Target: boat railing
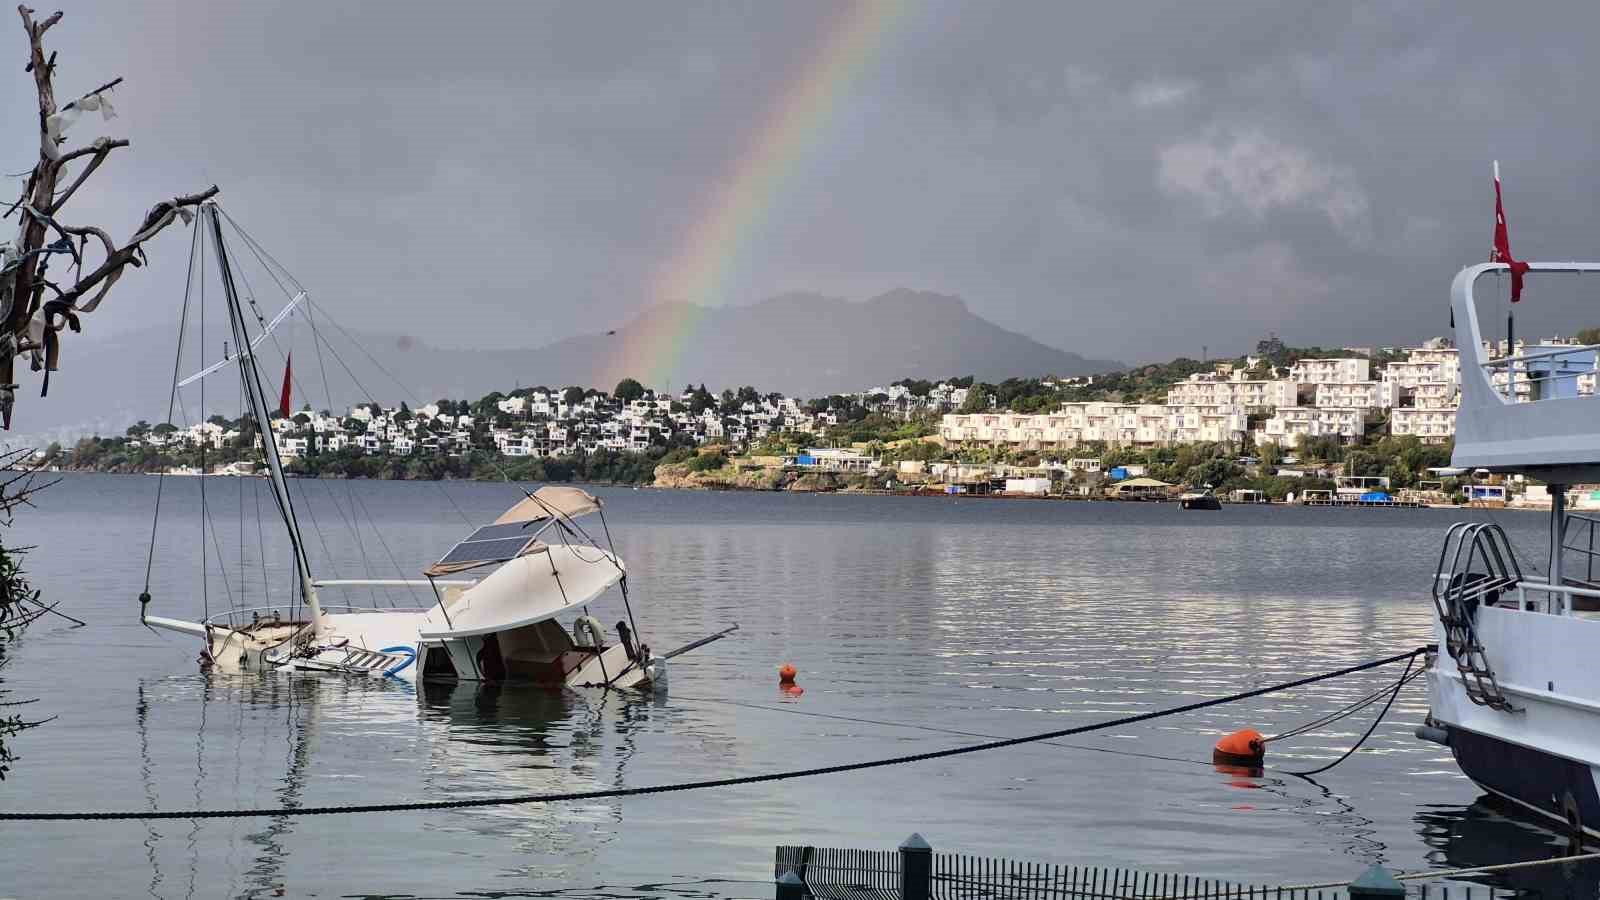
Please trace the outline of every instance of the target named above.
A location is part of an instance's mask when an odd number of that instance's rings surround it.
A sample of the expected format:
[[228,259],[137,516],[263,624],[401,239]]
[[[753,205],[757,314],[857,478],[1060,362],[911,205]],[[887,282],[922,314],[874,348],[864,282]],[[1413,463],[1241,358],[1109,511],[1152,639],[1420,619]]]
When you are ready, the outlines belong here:
[[[1517,353],[1480,362],[1497,393],[1514,402],[1524,398],[1531,403],[1539,400],[1588,395],[1595,393],[1596,359],[1600,344],[1587,344],[1554,347],[1533,352]],[[1566,359],[1581,354],[1581,358],[1573,360]],[[1563,388],[1566,381],[1571,383],[1570,388]]]
[[444,579],[339,579],[313,580],[313,586],[318,588],[329,587],[424,587],[432,586],[447,587],[451,586],[470,587],[478,583],[477,579]]
[[1558,615],[1571,615],[1575,607],[1574,598],[1583,598],[1597,601],[1595,606],[1600,606],[1600,589],[1563,584],[1555,585],[1542,582],[1524,581],[1517,586],[1519,609],[1530,612]]
[[[304,604],[276,604],[263,606],[238,608],[214,614],[201,620],[203,625],[235,628],[247,623],[252,623],[275,616],[285,623],[299,621],[308,615],[309,607]],[[342,614],[404,612],[424,612],[422,608],[411,608],[340,605],[321,605],[324,614],[335,613]]]

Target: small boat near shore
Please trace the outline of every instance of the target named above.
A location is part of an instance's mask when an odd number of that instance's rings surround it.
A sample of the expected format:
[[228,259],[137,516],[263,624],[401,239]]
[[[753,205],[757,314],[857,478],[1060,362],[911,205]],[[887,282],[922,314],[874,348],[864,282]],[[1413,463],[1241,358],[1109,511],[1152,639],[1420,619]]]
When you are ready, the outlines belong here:
[[1183,493],[1179,498],[1181,508],[1185,510],[1210,510],[1217,511],[1221,509],[1221,503],[1210,485],[1206,485],[1200,490]]

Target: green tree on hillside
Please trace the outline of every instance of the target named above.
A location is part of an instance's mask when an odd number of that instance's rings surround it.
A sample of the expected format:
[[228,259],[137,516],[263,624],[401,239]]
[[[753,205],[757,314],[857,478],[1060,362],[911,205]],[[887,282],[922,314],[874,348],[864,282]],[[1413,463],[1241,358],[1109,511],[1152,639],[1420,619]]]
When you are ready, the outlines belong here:
[[632,378],[624,378],[616,386],[612,393],[613,398],[626,403],[641,399],[645,396],[645,391],[641,383]]

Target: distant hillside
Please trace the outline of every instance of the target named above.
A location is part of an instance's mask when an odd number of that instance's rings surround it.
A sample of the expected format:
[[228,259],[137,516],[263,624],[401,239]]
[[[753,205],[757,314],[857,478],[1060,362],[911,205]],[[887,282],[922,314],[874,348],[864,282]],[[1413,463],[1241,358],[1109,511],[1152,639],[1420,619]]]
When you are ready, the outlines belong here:
[[[677,390],[691,382],[717,389],[745,385],[805,398],[859,390],[905,378],[940,378],[967,374],[992,383],[1009,378],[1100,373],[1125,368],[1120,362],[1087,359],[1002,328],[972,313],[958,297],[900,289],[863,302],[792,293],[746,307],[704,308],[671,303],[652,308],[614,332],[568,338],[537,349],[475,351],[435,348],[407,336],[358,334],[362,352],[336,333],[324,334],[340,359],[324,359],[335,395],[324,398],[314,349],[303,325],[294,332],[295,370],[310,398],[297,389],[294,402],[339,406],[371,399],[392,404],[401,400],[469,399],[518,386],[579,384],[609,391],[623,377],[636,377],[653,387]],[[172,370],[173,333],[162,327],[113,338],[71,340],[63,369],[52,378],[50,398],[38,399],[36,376],[23,370],[15,434],[0,437],[41,441],[89,432],[113,435],[139,418],[154,422],[164,419]],[[236,412],[238,381],[220,375],[207,379],[210,410]],[[270,350],[263,353],[264,368],[274,380],[282,362]],[[373,396],[349,388],[348,368]],[[628,359],[628,348],[642,348],[652,359]],[[191,389],[185,396],[193,409],[198,397]]]
[[[904,378],[932,378],[967,375],[994,382],[1011,376],[1082,375],[1124,368],[1120,362],[1086,359],[1005,329],[972,313],[958,297],[900,289],[859,303],[811,294],[786,294],[751,306],[697,310],[685,304],[668,304],[648,311],[614,334],[571,338],[541,350],[551,373],[586,372],[589,383],[608,388],[622,377],[653,375],[652,386],[677,389],[687,382],[726,386],[751,385],[793,396],[809,397],[858,390]],[[654,360],[616,359],[616,349],[650,344],[637,336],[671,331],[675,323],[691,317],[698,321],[682,347],[675,350],[669,370],[653,374],[641,371]]]

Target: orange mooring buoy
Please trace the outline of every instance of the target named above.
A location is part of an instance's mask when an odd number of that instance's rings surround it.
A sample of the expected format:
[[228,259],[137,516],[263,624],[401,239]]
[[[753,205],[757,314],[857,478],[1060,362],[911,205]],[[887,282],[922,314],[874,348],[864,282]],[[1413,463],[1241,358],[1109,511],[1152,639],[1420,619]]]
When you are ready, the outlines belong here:
[[1257,730],[1247,728],[1226,735],[1215,744],[1213,755],[1213,763],[1259,767],[1264,761],[1265,739]]
[[798,696],[803,693],[804,689],[797,685],[795,681],[797,670],[792,664],[786,663],[779,667],[779,682],[780,690],[785,694],[792,697]]

